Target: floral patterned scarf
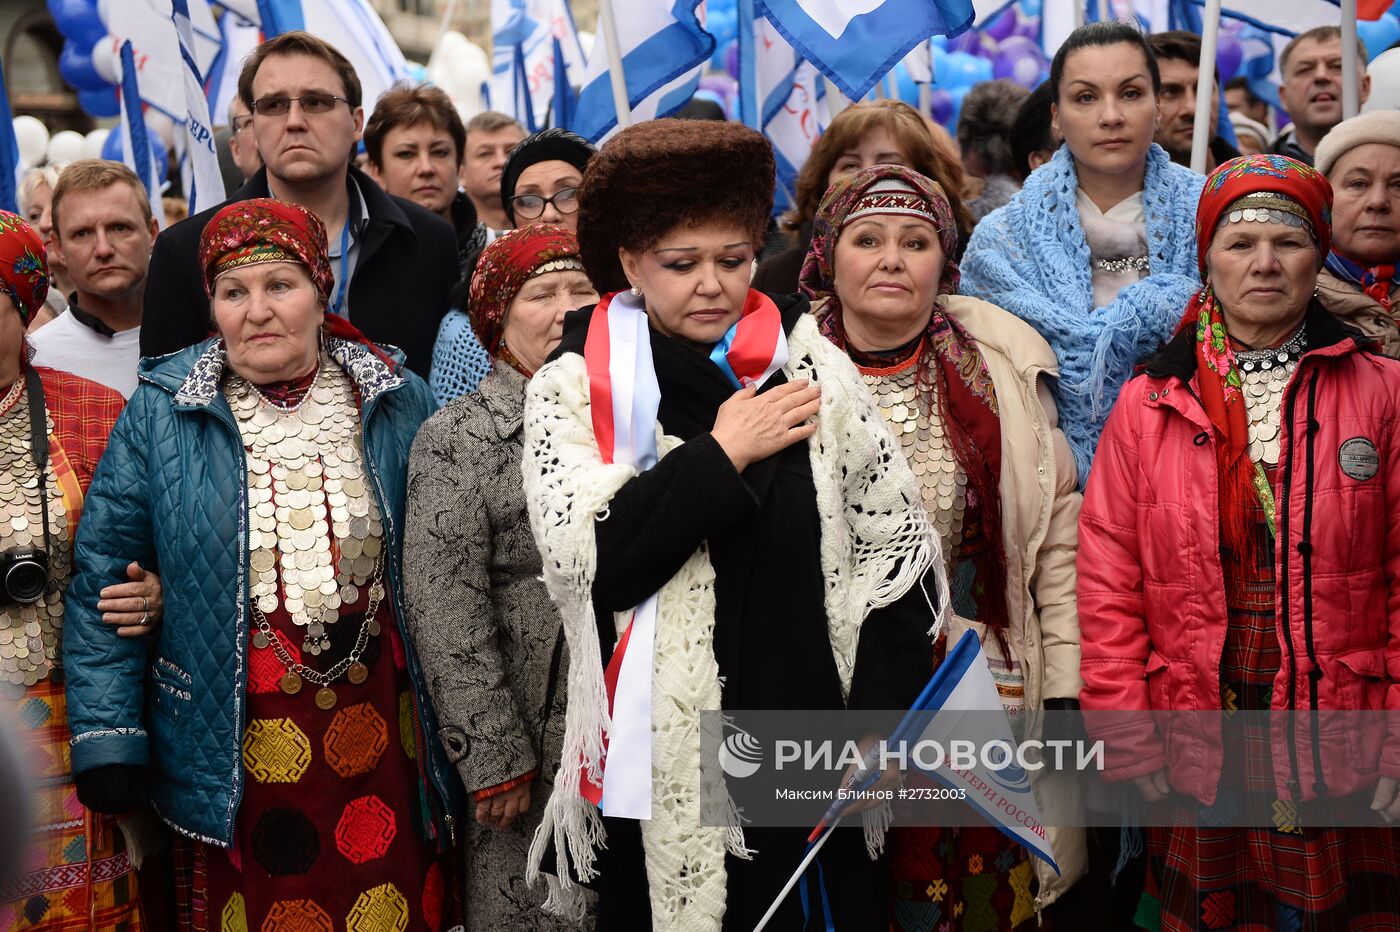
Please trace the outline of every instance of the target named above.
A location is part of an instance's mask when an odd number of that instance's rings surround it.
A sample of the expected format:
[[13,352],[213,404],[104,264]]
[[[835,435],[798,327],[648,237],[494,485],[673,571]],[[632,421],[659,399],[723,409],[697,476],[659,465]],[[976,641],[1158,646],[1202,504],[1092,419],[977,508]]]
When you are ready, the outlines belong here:
[[583,270],[577,237],[571,229],[557,225],[538,223],[513,230],[496,239],[482,251],[470,284],[469,313],[472,326],[483,347],[492,358],[499,358],[530,379],[533,375],[510,351],[503,339],[506,315],[511,303],[528,280],[544,272],[568,269]]
[[1195,327],[1197,368],[1202,403],[1221,440],[1216,446],[1221,500],[1222,541],[1241,557],[1252,549],[1251,519],[1252,499],[1262,504],[1271,532],[1277,527],[1273,490],[1262,467],[1248,457],[1248,421],[1240,378],[1221,306],[1210,285],[1206,256],[1223,219],[1238,205],[1249,210],[1248,204],[1269,196],[1284,211],[1304,218],[1317,246],[1319,267],[1330,249],[1332,188],[1323,175],[1301,162],[1279,155],[1256,155],[1226,161],[1207,177],[1197,212],[1198,267],[1206,285],[1191,299],[1180,328]]
[[48,292],[50,281],[45,248],[37,232],[22,218],[12,212],[0,210],[0,291],[10,296],[23,322],[27,325],[33,314],[43,303]]
[[[980,620],[995,631],[1000,641],[1009,622],[1005,596],[1007,584],[999,486],[1001,467],[1001,434],[996,396],[987,367],[974,338],[946,312],[942,296],[957,292],[957,230],[950,205],[939,184],[902,166],[876,165],[832,186],[823,198],[813,222],[813,237],[799,280],[800,291],[815,302],[824,300],[818,321],[819,330],[836,345],[851,354],[844,324],[844,312],[835,289],[835,250],[842,228],[856,216],[882,212],[929,218],[937,230],[944,261],[936,300],[924,335],[930,351],[920,358],[917,382],[926,413],[944,423],[955,458],[968,479],[970,499],[975,496],[988,544],[974,559],[979,590],[1001,597],[978,596]],[[903,196],[891,191],[892,187],[907,189]]]

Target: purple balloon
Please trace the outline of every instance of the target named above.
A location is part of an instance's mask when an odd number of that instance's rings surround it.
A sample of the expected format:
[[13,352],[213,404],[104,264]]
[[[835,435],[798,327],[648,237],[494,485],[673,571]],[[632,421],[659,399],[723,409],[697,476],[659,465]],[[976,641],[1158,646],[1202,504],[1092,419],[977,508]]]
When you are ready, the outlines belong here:
[[1008,9],[995,17],[980,30],[983,34],[992,38],[999,42],[1013,33],[1016,18],[1014,9]]
[[739,52],[737,42],[728,49],[725,55],[725,69],[731,77],[737,79],[739,74]]
[[951,40],[946,48],[950,52],[962,52],[973,54],[978,53],[982,47],[980,36],[977,31],[970,29]]
[[945,124],[954,112],[954,105],[952,97],[948,91],[941,88],[937,88],[932,91],[931,98],[931,115],[934,121],[940,124]]
[[1039,76],[1045,65],[1045,59],[1039,47],[1030,39],[1020,36],[1014,36],[1001,43],[993,63],[993,73],[996,78],[1008,78],[1027,88],[1035,87]]
[[1039,38],[1041,30],[1040,16],[1022,14],[1018,9],[1016,17],[1016,24],[1012,35],[1028,38],[1034,41]]
[[1218,39],[1216,62],[1221,82],[1227,81],[1235,76],[1243,60],[1244,54],[1243,46],[1235,37],[1222,33]]

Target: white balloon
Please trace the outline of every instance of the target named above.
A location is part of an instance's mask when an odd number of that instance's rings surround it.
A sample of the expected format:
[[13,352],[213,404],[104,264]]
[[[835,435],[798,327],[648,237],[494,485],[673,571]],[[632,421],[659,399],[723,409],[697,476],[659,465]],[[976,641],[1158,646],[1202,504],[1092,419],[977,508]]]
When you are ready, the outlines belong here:
[[97,128],[88,133],[84,139],[82,158],[98,159],[102,158],[102,149],[111,130],[104,128]]
[[1370,96],[1360,109],[1364,112],[1400,107],[1400,49],[1391,49],[1381,53],[1366,66],[1366,71],[1371,77],[1371,91]]
[[595,33],[587,31],[578,31],[577,36],[584,55],[585,61],[591,56],[596,40]]
[[430,80],[448,94],[465,121],[484,109],[481,93],[482,83],[489,79],[492,64],[485,50],[458,31],[446,31],[441,37],[430,59],[428,74]]
[[18,144],[20,160],[23,167],[28,168],[40,164],[44,159],[49,139],[48,129],[39,119],[29,115],[22,115],[14,118],[13,125]]
[[174,146],[176,123],[163,113],[153,108],[149,108],[143,114],[148,127],[155,131],[167,149]]
[[56,134],[50,139],[46,151],[48,164],[64,164],[83,157],[83,152],[86,142],[83,135],[71,130],[65,130]]
[[120,82],[120,69],[117,51],[114,47],[115,41],[113,37],[108,35],[97,41],[92,48],[91,57],[94,69],[103,79],[115,85]]

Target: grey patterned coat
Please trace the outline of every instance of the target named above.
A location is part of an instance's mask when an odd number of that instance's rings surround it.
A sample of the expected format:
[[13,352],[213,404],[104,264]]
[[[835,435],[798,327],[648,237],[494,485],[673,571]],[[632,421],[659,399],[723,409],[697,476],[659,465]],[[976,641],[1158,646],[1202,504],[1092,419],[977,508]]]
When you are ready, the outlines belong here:
[[522,421],[526,379],[512,368],[498,361],[477,391],[443,407],[424,424],[414,443],[409,469],[404,559],[407,620],[440,722],[439,737],[470,794],[536,771],[528,814],[504,832],[482,826],[469,815],[465,840],[467,930],[554,930],[588,928],[553,918],[541,910],[545,886],[527,890],[524,880],[528,847],[550,792],[562,745],[567,651],[561,657],[553,707],[546,716],[547,686],[562,622],[541,581],[541,559],[529,527],[521,479]]

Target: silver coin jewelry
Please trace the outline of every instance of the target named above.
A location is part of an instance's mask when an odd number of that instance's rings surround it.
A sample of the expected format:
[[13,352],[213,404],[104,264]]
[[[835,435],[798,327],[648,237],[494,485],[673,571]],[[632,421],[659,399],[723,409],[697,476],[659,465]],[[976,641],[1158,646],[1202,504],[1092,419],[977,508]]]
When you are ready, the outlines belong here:
[[1277,466],[1281,450],[1281,411],[1285,390],[1306,349],[1306,335],[1301,325],[1297,332],[1281,346],[1273,349],[1237,351],[1235,355],[1236,366],[1240,373],[1248,423],[1248,454],[1252,460],[1267,466]]
[[[258,627],[252,639],[256,649],[273,648],[288,671],[279,685],[290,695],[299,691],[303,680],[321,686],[316,703],[323,708],[334,707],[335,697],[328,684],[343,674],[368,675],[359,660],[369,637],[380,633],[373,617],[383,596],[384,527],[364,462],[354,390],[347,374],[323,353],[312,385],[300,402],[288,408],[275,404],[240,376],[229,376],[224,389],[247,451],[248,540],[253,618]],[[355,606],[366,583],[371,587],[360,634],[352,653],[323,674],[293,661],[265,617],[282,606],[302,633],[301,651],[315,657],[331,647],[328,629],[338,621],[342,609]]]
[[[17,379],[0,403],[0,552],[15,547],[43,547],[41,508],[48,507],[50,524],[50,584],[43,596],[33,603],[4,605],[0,610],[0,682],[21,687],[33,686],[61,665],[61,634],[64,605],[62,596],[72,573],[72,543],[67,510],[53,467],[45,469],[42,484],[31,449],[29,404],[24,379]],[[45,415],[48,433],[53,434],[52,417]]]

